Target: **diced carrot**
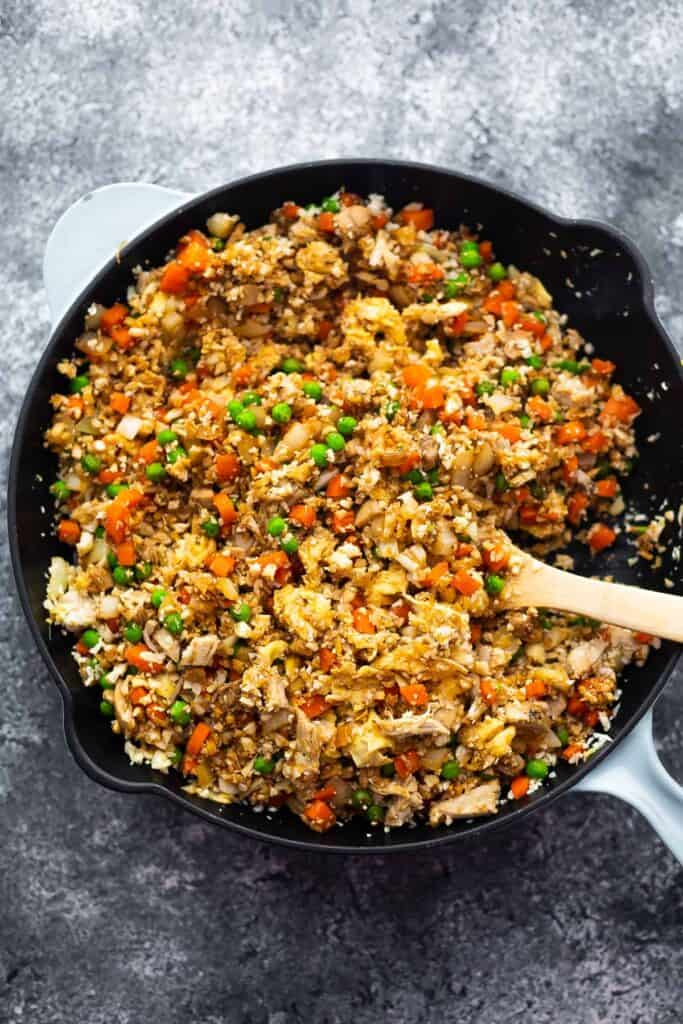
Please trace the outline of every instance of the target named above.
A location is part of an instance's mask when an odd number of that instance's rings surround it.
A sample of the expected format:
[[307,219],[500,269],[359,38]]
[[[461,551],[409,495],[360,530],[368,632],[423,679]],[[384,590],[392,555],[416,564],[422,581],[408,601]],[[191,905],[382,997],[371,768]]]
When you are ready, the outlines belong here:
[[429,208],[423,208],[421,209],[402,209],[398,215],[399,222],[406,225],[411,224],[418,230],[430,231],[434,224],[434,211]]
[[423,387],[432,375],[433,371],[426,365],[419,363],[414,363],[403,367],[402,374],[403,380],[406,385],[410,387]]
[[337,474],[328,481],[326,489],[326,494],[328,498],[339,499],[349,496],[350,490],[348,483],[341,474]]
[[153,673],[160,670],[163,666],[163,661],[159,656],[154,654],[145,644],[129,645],[125,650],[125,660],[140,671]]
[[97,482],[104,484],[110,484],[116,482],[121,476],[119,471],[109,468],[104,468],[97,476]]
[[516,293],[516,288],[512,281],[505,279],[499,283],[496,290],[503,300],[510,300],[514,298]]
[[194,728],[186,745],[186,753],[190,756],[195,756],[199,754],[211,732],[210,726],[203,722],[198,722]]
[[160,456],[160,447],[158,443],[154,438],[141,446],[138,453],[138,458],[146,464],[148,465],[158,460]]
[[497,573],[507,566],[509,561],[510,553],[502,544],[495,544],[492,546],[484,546],[482,550],[482,555],[484,563],[491,572]]
[[130,397],[122,393],[115,393],[110,396],[110,405],[111,409],[121,415],[125,415],[128,411],[130,407],[131,401]]
[[286,553],[282,550],[278,551],[265,552],[258,556],[257,560],[262,569],[272,565],[282,568],[289,566],[289,559]]
[[588,541],[591,548],[594,552],[599,552],[613,545],[616,538],[616,532],[604,523],[596,523],[591,529],[588,534]]
[[218,512],[221,522],[223,526],[228,526],[235,522],[238,518],[232,499],[227,495],[221,492],[214,495],[213,502]]
[[356,608],[353,612],[353,623],[354,627],[359,633],[368,634],[373,634],[376,632],[376,628],[369,615],[367,609],[363,608]]
[[503,301],[501,304],[501,313],[504,325],[507,327],[513,326],[518,320],[520,316],[520,307],[518,303],[513,301]]
[[241,464],[239,458],[232,452],[217,454],[215,464],[217,479],[221,482],[226,482],[235,480],[239,476],[241,469]]
[[288,219],[294,220],[298,218],[300,212],[300,208],[296,203],[289,201],[291,202],[286,202],[282,205],[281,210],[282,215]]
[[87,656],[89,649],[82,641],[78,641],[75,645],[76,652],[82,656]]
[[391,605],[390,610],[404,625],[407,621],[410,615],[411,607],[410,605],[406,600],[401,600]]
[[578,420],[566,422],[559,427],[556,434],[557,444],[566,445],[582,441],[586,436],[586,429],[583,423]]
[[241,387],[249,383],[252,379],[254,375],[254,369],[250,364],[246,363],[236,368],[232,373],[231,380],[235,387]]
[[429,695],[425,686],[420,683],[410,683],[403,685],[399,685],[399,690],[404,701],[411,707],[423,707],[427,705],[429,701]]
[[616,368],[615,364],[608,360],[604,360],[596,358],[591,361],[592,370],[599,374],[610,375]]
[[313,794],[313,799],[320,800],[328,802],[334,799],[336,795],[336,788],[332,785],[326,785]]
[[433,410],[441,408],[445,402],[445,390],[439,385],[435,385],[425,388],[422,397],[422,405],[425,410]]
[[321,647],[318,653],[320,667],[323,672],[329,672],[332,667],[336,664],[337,660],[336,656],[332,650],[326,647]]
[[183,775],[187,775],[196,774],[198,763],[196,759],[185,755],[181,762],[181,771]]
[[399,464],[398,469],[399,473],[406,474],[416,467],[420,461],[420,456],[419,452],[410,452],[412,453],[407,453],[402,462]]
[[621,422],[629,422],[640,412],[640,408],[633,398],[625,394],[621,397],[610,397],[605,404],[601,413],[601,418],[606,419],[615,419]]
[[70,395],[67,399],[66,405],[68,409],[81,415],[83,414],[85,406],[83,399],[80,395]]
[[583,750],[583,746],[579,743],[575,743],[569,745],[563,750],[561,755],[563,759],[569,761],[573,759],[576,755],[580,754]]
[[[313,507],[301,504],[291,506],[289,513],[289,519],[304,528],[311,528],[316,522],[317,516],[316,511]],[[351,513],[352,518],[353,520],[353,513]]]
[[211,256],[208,249],[208,243],[200,233],[196,232],[192,232],[187,236],[190,240],[178,249],[176,259],[182,266],[192,273],[203,273],[207,268],[211,261]]
[[495,427],[497,433],[503,437],[511,443],[515,443],[521,439],[521,428],[518,424],[510,423],[502,423]]
[[136,556],[135,547],[132,541],[123,541],[116,546],[116,556],[119,564],[125,567],[135,566]]
[[526,684],[525,689],[525,695],[528,699],[532,699],[544,697],[548,692],[546,683],[542,680],[536,679]]
[[524,775],[520,775],[513,779],[510,784],[510,790],[514,799],[519,800],[523,799],[527,794],[530,786],[530,779]]
[[400,778],[406,778],[410,775],[419,770],[421,763],[419,755],[416,750],[410,750],[398,756],[394,759],[394,764],[396,771]]
[[121,351],[127,351],[134,345],[135,341],[129,329],[120,325],[114,325],[110,331],[110,335],[117,347]]
[[653,635],[648,633],[639,631],[634,634],[634,638],[636,642],[644,644],[648,644],[652,643],[655,638]]
[[592,708],[585,713],[583,717],[584,724],[590,728],[594,728],[597,724],[599,720],[599,713],[597,709]]
[[486,428],[486,418],[484,414],[476,411],[468,411],[466,418],[466,423],[469,430],[482,430]]
[[527,400],[526,407],[533,417],[544,422],[550,422],[553,417],[553,412],[551,404],[538,396],[534,395]]
[[588,705],[578,697],[570,697],[567,703],[567,712],[574,717],[582,717],[588,709]]
[[105,528],[108,535],[115,543],[119,543],[124,540],[130,515],[128,508],[114,500],[110,504],[105,514]]
[[493,245],[491,241],[487,240],[484,240],[479,243],[479,252],[483,260],[487,262],[491,261],[493,257]]
[[480,691],[481,695],[487,704],[492,705],[496,704],[499,698],[498,691],[495,684],[490,680],[484,679],[480,681]]
[[481,586],[480,581],[474,577],[466,570],[462,569],[458,569],[453,577],[453,585],[459,592],[465,596],[469,596],[476,592]]
[[81,532],[81,527],[76,521],[67,519],[62,519],[58,525],[57,534],[59,540],[63,543],[74,545],[80,540]]
[[525,504],[520,507],[518,515],[521,523],[526,526],[537,524],[539,516],[537,508],[534,506]]
[[230,575],[235,568],[236,560],[234,556],[223,554],[216,554],[209,560],[208,567],[212,574],[220,578],[224,578]]
[[427,587],[434,587],[449,573],[449,566],[447,561],[443,561],[434,565],[422,580],[423,585]]
[[581,491],[576,491],[570,497],[567,503],[568,512],[567,517],[570,523],[575,526],[579,525],[584,511],[587,507],[589,503],[587,495]]
[[326,233],[330,233],[334,232],[335,228],[334,215],[330,212],[322,212],[318,217],[317,222],[317,226],[319,230]]
[[456,337],[462,336],[469,318],[469,315],[467,311],[464,312],[453,318],[448,321],[448,326],[451,333]]
[[148,689],[143,686],[136,686],[131,689],[129,696],[130,702],[135,705],[139,705],[147,695]]
[[596,454],[605,451],[609,448],[609,440],[605,434],[601,431],[597,431],[587,437],[581,444],[582,450]]
[[322,800],[314,799],[305,806],[304,815],[311,824],[323,829],[331,827],[335,821],[335,817],[334,813],[327,803]]
[[521,316],[521,328],[537,337],[540,337],[544,335],[546,331],[546,326],[542,321],[530,316]]
[[470,623],[470,637],[471,643],[474,647],[480,642],[482,633],[482,628],[480,624],[476,623]]
[[442,267],[432,262],[423,262],[425,263],[412,264],[408,272],[408,280],[412,283],[424,283],[441,280],[445,277],[445,273]]
[[166,265],[161,278],[159,286],[161,290],[169,294],[183,294],[186,290],[189,284],[190,278],[190,272],[188,268],[175,261]]
[[595,490],[597,495],[604,498],[610,498],[615,496],[617,492],[617,481],[615,477],[607,477],[596,482]]
[[540,346],[542,352],[546,352],[552,347],[553,343],[553,339],[551,335],[545,332],[541,337],[539,342]]
[[371,221],[371,225],[373,230],[377,231],[384,227],[388,222],[389,218],[387,214],[382,213],[374,216]]
[[326,340],[330,333],[332,329],[333,325],[331,321],[327,320],[323,320],[319,323],[317,332],[319,340]]
[[299,705],[304,714],[310,719],[316,718],[325,713],[330,706],[322,695],[314,695]]
[[576,456],[572,455],[565,459],[562,464],[562,475],[564,483],[568,483],[572,482],[578,469],[579,464]]
[[332,528],[335,533],[343,533],[352,530],[355,524],[355,515],[353,510],[345,510],[342,509],[334,511],[332,518]]
[[129,312],[127,307],[120,303],[115,303],[112,307],[103,310],[100,316],[100,329],[107,334],[111,334],[112,328],[122,323],[128,315]]

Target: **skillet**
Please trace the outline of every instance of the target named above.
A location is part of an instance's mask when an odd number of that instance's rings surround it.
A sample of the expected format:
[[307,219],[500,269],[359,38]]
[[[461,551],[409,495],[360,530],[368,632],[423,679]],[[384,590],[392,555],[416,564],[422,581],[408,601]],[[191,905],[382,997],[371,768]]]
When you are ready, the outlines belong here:
[[[666,775],[655,755],[651,735],[651,708],[678,660],[680,648],[666,641],[642,669],[628,668],[622,675],[623,696],[610,733],[612,741],[579,768],[558,763],[556,780],[520,803],[505,804],[496,817],[461,822],[434,829],[424,825],[384,833],[358,820],[323,835],[312,832],[286,810],[270,815],[239,805],[226,807],[183,793],[180,776],[129,763],[122,743],[98,712],[99,694],[83,687],[70,653],[71,641],[47,625],[42,605],[50,557],[67,552],[51,534],[52,502],[48,488],[56,473],[56,458],[43,447],[42,435],[50,420],[49,396],[64,385],[56,363],[70,353],[90,303],[111,304],[125,295],[133,266],[160,264],[179,236],[217,211],[237,212],[250,228],[265,222],[271,210],[289,198],[304,206],[343,186],[352,192],[383,194],[394,208],[419,199],[434,208],[437,226],[455,227],[464,222],[493,240],[498,258],[538,275],[554,297],[554,304],[602,355],[618,364],[615,377],[643,406],[636,429],[641,456],[624,486],[627,507],[650,517],[665,504],[676,514],[682,502],[683,376],[678,356],[656,316],[651,276],[639,251],[622,234],[600,223],[562,219],[516,195],[476,179],[424,164],[353,159],[301,164],[264,172],[193,198],[150,186],[110,186],[82,199],[62,218],[48,244],[45,272],[53,314],[78,280],[79,292],[58,321],[28,388],[17,424],[10,466],[8,512],[11,555],[20,599],[35,640],[63,699],[65,737],[76,760],[93,779],[117,791],[162,795],[217,825],[258,838],[304,849],[353,853],[418,851],[512,824],[574,787],[613,792],[639,807],[683,860],[682,789]],[[681,583],[680,565],[672,560],[671,549],[680,542],[680,527],[674,522],[665,533],[670,547],[659,568],[628,564],[634,550],[623,541],[593,566],[581,548],[572,549],[578,572],[610,574],[618,581],[665,590],[665,580]],[[169,210],[113,256],[121,234],[155,218]],[[93,277],[93,264],[106,253],[109,258]]]

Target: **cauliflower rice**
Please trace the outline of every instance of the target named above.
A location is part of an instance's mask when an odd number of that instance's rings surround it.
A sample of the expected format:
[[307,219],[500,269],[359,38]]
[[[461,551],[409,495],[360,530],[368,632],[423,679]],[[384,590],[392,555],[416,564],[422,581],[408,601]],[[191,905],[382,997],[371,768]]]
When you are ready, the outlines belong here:
[[45,602],[50,622],[78,635],[73,654],[85,685],[101,687],[101,705],[132,760],[181,773],[188,791],[212,800],[274,808],[285,804],[311,828],[322,831],[359,813],[375,826],[396,827],[424,818],[433,825],[494,813],[505,799],[523,800],[550,775],[558,757],[577,764],[602,742],[618,697],[618,673],[629,661],[644,662],[653,637],[545,610],[501,611],[500,598],[515,567],[509,534],[543,557],[578,537],[597,554],[616,540],[612,518],[623,510],[619,480],[630,470],[638,405],[613,380],[614,364],[582,356],[582,338],[568,326],[539,279],[496,261],[490,241],[434,227],[433,211],[414,203],[395,214],[379,195],[364,199],[342,191],[309,208],[285,202],[264,226],[248,232],[237,216],[219,213],[181,239],[163,268],[139,269],[124,303],[90,309],[74,357],[59,364],[70,393],[53,395],[54,417],[45,441],[59,456],[57,535],[71,557],[54,557]]

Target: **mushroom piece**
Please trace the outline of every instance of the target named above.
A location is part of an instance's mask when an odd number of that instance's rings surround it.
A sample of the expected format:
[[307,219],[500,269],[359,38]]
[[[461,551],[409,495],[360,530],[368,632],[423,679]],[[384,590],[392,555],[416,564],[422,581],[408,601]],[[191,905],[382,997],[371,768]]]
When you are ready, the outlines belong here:
[[454,818],[466,818],[482,816],[495,813],[500,793],[500,783],[498,778],[484,783],[458,796],[431,804],[429,815],[430,825],[436,825],[443,823],[449,824]]

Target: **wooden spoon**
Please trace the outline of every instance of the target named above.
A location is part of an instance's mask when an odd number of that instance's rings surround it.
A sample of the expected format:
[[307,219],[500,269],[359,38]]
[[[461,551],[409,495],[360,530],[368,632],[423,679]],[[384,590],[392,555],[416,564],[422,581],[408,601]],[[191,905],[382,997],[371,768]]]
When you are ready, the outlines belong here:
[[584,615],[596,620],[683,643],[683,597],[584,577],[552,567],[515,548],[512,564],[519,563],[519,572],[508,577],[499,602],[504,609],[543,607]]

